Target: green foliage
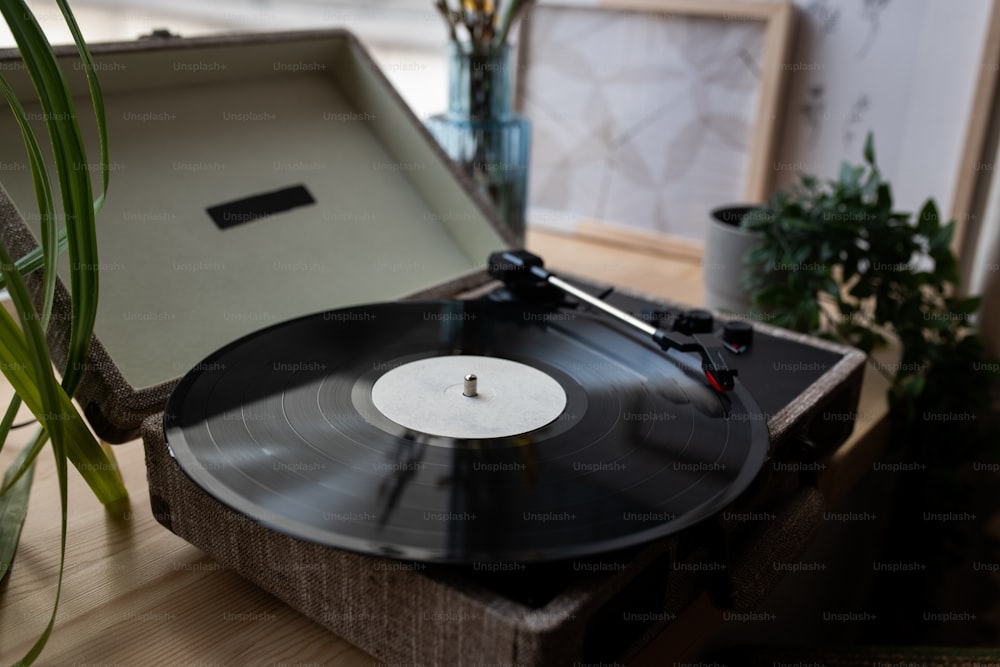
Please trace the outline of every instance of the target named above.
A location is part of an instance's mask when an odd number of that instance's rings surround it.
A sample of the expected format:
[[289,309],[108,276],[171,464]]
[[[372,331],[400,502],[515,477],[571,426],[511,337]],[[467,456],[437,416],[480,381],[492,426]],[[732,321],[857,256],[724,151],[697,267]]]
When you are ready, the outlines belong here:
[[[58,607],[65,555],[68,463],[72,462],[100,500],[111,509],[127,501],[127,494],[111,454],[95,439],[71,400],[81,380],[88,356],[97,309],[98,274],[95,219],[108,185],[106,119],[94,65],[66,1],[57,1],[74,38],[88,81],[101,144],[102,188],[95,201],[88,169],[80,167],[89,164],[72,97],[58,61],[39,24],[24,0],[0,0],[0,12],[11,30],[34,87],[51,148],[56,178],[50,176],[38,138],[22,103],[6,79],[0,76],[0,89],[18,126],[29,161],[41,226],[41,245],[36,251],[14,261],[7,248],[0,243],[0,284],[9,290],[18,319],[0,307],[0,367],[17,394],[0,422],[0,449],[7,440],[14,417],[22,403],[28,407],[41,427],[4,475],[0,491],[0,578],[8,574],[21,532],[36,459],[48,441],[54,453],[62,514],[59,576],[51,615],[39,638],[19,663],[29,664],[36,660],[50,636]],[[59,374],[53,366],[46,335],[51,317],[59,254],[65,247],[70,261],[70,295],[72,315],[69,331],[66,367]],[[43,270],[39,313],[24,277],[37,269]],[[54,192],[59,192],[61,216],[54,202]]]
[[763,242],[748,254],[744,285],[753,293],[755,305],[769,314],[770,321],[778,326],[819,335],[852,345],[868,353],[894,339],[902,350],[898,364],[880,367],[891,375],[890,410],[923,443],[944,435],[973,430],[977,416],[985,409],[998,366],[986,362],[982,343],[969,321],[979,306],[979,299],[958,297],[959,265],[950,247],[956,223],[943,221],[932,199],[926,202],[917,216],[894,211],[891,185],[883,180],[877,165],[872,134],[867,135],[863,165],[842,164],[838,178],[824,182],[805,175],[796,184],[775,194],[765,208],[744,219],[741,226],[760,233]]

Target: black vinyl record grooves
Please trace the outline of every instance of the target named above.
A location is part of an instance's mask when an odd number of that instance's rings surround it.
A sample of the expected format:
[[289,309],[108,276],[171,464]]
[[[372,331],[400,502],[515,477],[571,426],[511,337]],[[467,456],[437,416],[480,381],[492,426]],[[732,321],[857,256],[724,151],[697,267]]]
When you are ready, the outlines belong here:
[[[489,561],[550,561],[601,554],[668,535],[719,512],[751,484],[768,456],[769,443],[765,418],[743,385],[723,394],[708,387],[695,356],[663,352],[627,328],[594,313],[482,300],[386,303],[316,314],[269,327],[230,344],[203,361],[183,378],[169,401],[165,417],[165,437],[176,462],[196,484],[225,505],[276,531],[328,546],[396,558],[447,563]],[[412,362],[451,355],[473,355],[513,361],[556,381],[566,397],[557,417],[536,428],[499,437],[455,438],[414,430],[388,418],[372,399],[372,387],[385,375]]]

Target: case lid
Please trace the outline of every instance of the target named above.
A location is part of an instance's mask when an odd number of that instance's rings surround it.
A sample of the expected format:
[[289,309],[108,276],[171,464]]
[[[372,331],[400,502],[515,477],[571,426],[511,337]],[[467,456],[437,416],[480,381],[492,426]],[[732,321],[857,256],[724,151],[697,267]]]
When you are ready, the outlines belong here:
[[[349,305],[389,300],[435,287],[454,292],[459,283],[479,280],[489,252],[512,244],[512,238],[439,148],[351,33],[338,30],[186,39],[161,38],[92,46],[104,93],[109,125],[111,180],[107,203],[98,218],[101,294],[92,364],[78,395],[99,436],[115,442],[134,436],[144,416],[159,409],[179,377],[211,352],[252,331],[296,316]],[[37,219],[30,174],[15,124],[10,113],[0,114],[0,180],[31,229]],[[80,120],[86,135],[97,141],[81,65],[71,47],[61,53],[78,96]],[[0,53],[0,67],[23,99],[35,99],[16,52]],[[4,238],[18,256],[33,242],[17,230],[16,214],[6,208]],[[44,129],[37,104],[26,106],[41,133]],[[53,332],[55,347],[66,337]],[[97,183],[97,165],[89,165]]]

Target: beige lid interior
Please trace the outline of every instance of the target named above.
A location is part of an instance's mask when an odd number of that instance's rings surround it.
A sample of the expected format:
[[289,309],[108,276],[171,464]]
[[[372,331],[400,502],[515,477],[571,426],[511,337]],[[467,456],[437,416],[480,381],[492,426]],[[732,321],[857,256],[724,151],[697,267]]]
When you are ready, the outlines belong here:
[[[182,47],[150,48],[138,44],[98,56],[98,66],[105,91],[111,148],[111,190],[98,222],[102,290],[97,335],[132,387],[143,388],[175,379],[214,350],[248,333],[292,317],[333,308],[393,299],[485,266],[488,252],[507,245],[489,216],[454,177],[455,173],[352,37],[339,32],[295,38],[194,40]],[[315,199],[315,203],[221,230],[208,214],[208,207],[300,185]],[[8,112],[0,116],[0,179],[31,225],[34,197],[19,137]],[[24,88],[23,73],[8,61],[4,74]],[[70,73],[78,85],[83,77],[77,62]],[[94,131],[90,117],[80,117],[87,131]]]

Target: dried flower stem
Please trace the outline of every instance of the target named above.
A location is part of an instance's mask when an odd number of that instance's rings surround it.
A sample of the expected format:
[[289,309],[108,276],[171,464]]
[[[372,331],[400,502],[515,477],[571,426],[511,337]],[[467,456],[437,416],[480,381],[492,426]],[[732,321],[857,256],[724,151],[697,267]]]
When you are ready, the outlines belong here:
[[458,9],[453,9],[447,0],[436,0],[435,6],[444,18],[448,27],[449,39],[454,42],[459,42],[458,29],[460,25],[464,27],[474,51],[485,52],[498,49],[505,44],[512,27],[524,10],[534,0],[512,0],[504,10],[502,0],[459,0]]
[[455,16],[448,6],[446,0],[437,0],[435,5],[445,20],[448,27],[449,34],[449,38],[452,42],[457,41],[456,24],[456,18]]
[[504,19],[497,42],[500,45],[506,43],[510,29],[525,9],[527,5],[531,4],[534,0],[512,0],[512,1],[507,11],[504,15]]

